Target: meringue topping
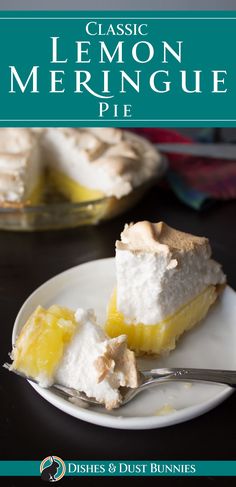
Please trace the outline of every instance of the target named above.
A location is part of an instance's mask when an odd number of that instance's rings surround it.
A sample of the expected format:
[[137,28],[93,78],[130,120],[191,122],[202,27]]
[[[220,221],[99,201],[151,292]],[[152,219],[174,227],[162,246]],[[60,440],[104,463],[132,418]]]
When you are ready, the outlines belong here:
[[137,223],[126,224],[124,230],[121,234],[121,241],[116,241],[116,248],[135,251],[158,252],[161,250],[166,252],[171,251],[171,252],[178,251],[185,251],[192,250],[197,246],[202,246],[209,247],[208,238],[195,236],[172,228],[162,221],[157,223],[152,223],[148,221],[142,221]]
[[[34,139],[27,130],[21,131],[21,129],[14,129],[14,138],[9,137],[9,144],[7,145],[8,136],[5,140],[0,129],[0,202],[1,203],[19,203],[27,200],[30,195],[37,184],[41,173],[41,167],[39,154],[37,146],[33,143]],[[1,149],[4,149],[8,148],[8,152],[1,151]],[[20,151],[17,151],[17,146]]]
[[17,153],[24,152],[31,149],[33,140],[34,140],[34,136],[30,129],[20,128],[1,128],[0,133],[0,153]]
[[92,133],[101,140],[107,143],[108,144],[115,144],[121,141],[123,137],[123,132],[121,129],[117,128],[102,128],[96,127],[98,128],[91,128],[89,129],[91,133]]
[[97,324],[93,310],[84,310],[80,308],[75,312],[75,318],[78,324],[73,338],[67,347],[60,363],[57,368],[54,380],[68,387],[84,391],[88,397],[95,397],[99,402],[104,403],[107,409],[118,407],[121,400],[120,387],[137,387],[139,379],[134,353],[127,348],[127,338],[124,334],[110,340],[101,327]]

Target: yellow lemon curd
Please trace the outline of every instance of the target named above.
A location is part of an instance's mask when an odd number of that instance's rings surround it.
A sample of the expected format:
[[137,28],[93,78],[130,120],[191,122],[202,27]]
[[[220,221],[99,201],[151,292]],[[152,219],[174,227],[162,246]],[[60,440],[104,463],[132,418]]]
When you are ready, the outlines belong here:
[[76,323],[74,317],[74,313],[66,308],[53,305],[47,310],[39,306],[30,317],[22,329],[17,339],[13,352],[13,361],[12,368],[20,371],[29,376],[36,378],[39,376],[47,378],[52,377],[61,358],[66,344],[71,340],[76,328]]
[[45,178],[42,176],[41,176],[38,181],[37,183],[31,192],[27,200],[31,205],[35,205],[39,204],[42,200],[42,199],[44,192]]
[[210,307],[214,302],[217,296],[216,286],[211,285],[192,300],[180,308],[173,314],[169,316],[159,323],[152,325],[146,325],[142,323],[134,324],[130,324],[125,321],[124,315],[117,310],[116,299],[116,290],[112,296],[108,308],[107,320],[105,326],[105,332],[111,337],[115,337],[121,334],[126,334],[128,338],[128,346],[137,353],[159,354],[174,349],[178,338],[184,331],[188,330],[205,317]]
[[61,172],[56,170],[50,170],[49,175],[51,181],[54,187],[62,194],[72,202],[83,202],[96,200],[101,198],[105,196],[103,192],[99,190],[93,189],[82,185]]

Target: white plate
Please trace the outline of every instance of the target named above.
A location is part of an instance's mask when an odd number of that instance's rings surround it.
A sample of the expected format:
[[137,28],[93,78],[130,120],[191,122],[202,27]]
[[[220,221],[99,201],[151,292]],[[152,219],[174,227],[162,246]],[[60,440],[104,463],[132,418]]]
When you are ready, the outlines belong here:
[[[48,401],[63,411],[73,416],[91,423],[114,428],[127,429],[147,429],[167,426],[188,420],[200,415],[216,406],[229,396],[233,392],[230,387],[221,385],[197,383],[191,385],[184,383],[170,383],[158,386],[154,389],[142,393],[129,404],[119,409],[109,412],[101,408],[96,407],[82,408],[70,403],[49,391],[31,383],[35,390]],[[142,358],[139,362],[140,367],[149,368],[175,366],[228,369],[236,369],[236,356],[235,352],[236,338],[235,318],[236,314],[236,293],[228,286],[217,303],[212,309],[205,320],[191,331],[187,333],[180,339],[176,350],[166,357],[161,359]],[[35,308],[39,304],[45,307],[55,304],[67,306],[73,309],[80,307],[96,309],[99,324],[104,322],[107,303],[115,284],[115,271],[114,258],[89,262],[68,270],[51,279],[37,289],[27,300],[22,307],[16,319],[13,331],[13,344],[21,328]],[[158,415],[158,411],[167,404],[175,409],[167,415]]]

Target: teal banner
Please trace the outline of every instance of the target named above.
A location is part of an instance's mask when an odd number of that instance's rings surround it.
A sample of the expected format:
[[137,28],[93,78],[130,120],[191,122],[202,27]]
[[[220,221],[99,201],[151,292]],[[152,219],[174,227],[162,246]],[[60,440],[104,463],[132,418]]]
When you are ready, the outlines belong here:
[[73,12],[9,12],[0,12],[0,41],[1,45],[0,68],[0,126],[149,126],[189,126],[236,126],[236,63],[235,50],[236,12],[211,11],[179,12],[134,12],[83,11]]
[[84,461],[70,460],[64,461],[56,457],[48,457],[42,461],[0,461],[0,476],[32,476],[51,475],[51,480],[59,480],[64,476],[81,476],[86,477],[91,476],[95,477],[110,476],[192,476],[236,476],[236,461],[160,461],[156,460],[144,461],[128,461],[124,460],[116,461]]

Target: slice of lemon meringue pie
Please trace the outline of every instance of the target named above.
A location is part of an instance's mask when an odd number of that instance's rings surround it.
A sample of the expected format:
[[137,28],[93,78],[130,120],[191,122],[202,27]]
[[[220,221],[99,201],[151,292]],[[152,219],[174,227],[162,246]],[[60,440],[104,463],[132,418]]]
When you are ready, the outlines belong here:
[[[150,186],[162,175],[166,167],[165,160],[154,146],[144,138],[127,130],[102,127],[98,128],[0,128],[0,207],[19,208],[41,204],[55,203],[80,203],[73,205],[67,205],[64,211],[71,211],[71,221],[73,222],[78,212],[78,222],[90,223],[115,216],[137,203],[142,197]],[[37,219],[40,228],[41,217],[34,219],[34,213],[28,214],[24,222],[21,217],[24,227],[28,222],[31,227]],[[13,229],[15,218],[5,212],[4,221],[9,222]],[[46,213],[38,211],[35,215],[41,215],[48,225],[51,213],[46,217]],[[52,215],[56,214],[56,209],[54,205]],[[93,203],[90,207],[89,202]]]
[[122,333],[126,334],[128,338],[128,345],[137,353],[152,353],[159,354],[174,349],[178,338],[184,331],[188,330],[205,317],[209,309],[216,299],[226,280],[219,264],[211,259],[211,248],[207,238],[195,236],[173,229],[163,222],[153,223],[143,221],[135,224],[126,225],[121,235],[121,240],[116,242],[116,265],[117,285],[108,307],[108,314],[105,329],[109,336],[114,337]]
[[13,360],[11,369],[16,370],[36,379],[43,388],[56,383],[82,391],[89,397],[95,398],[108,409],[118,407],[121,401],[120,386],[136,387],[138,383],[138,373],[134,353],[127,348],[126,336],[122,335],[116,338],[110,339],[96,322],[93,310],[86,311],[80,308],[75,313],[69,309],[54,305],[47,310],[39,306],[30,317],[22,329],[13,348],[11,356]]

